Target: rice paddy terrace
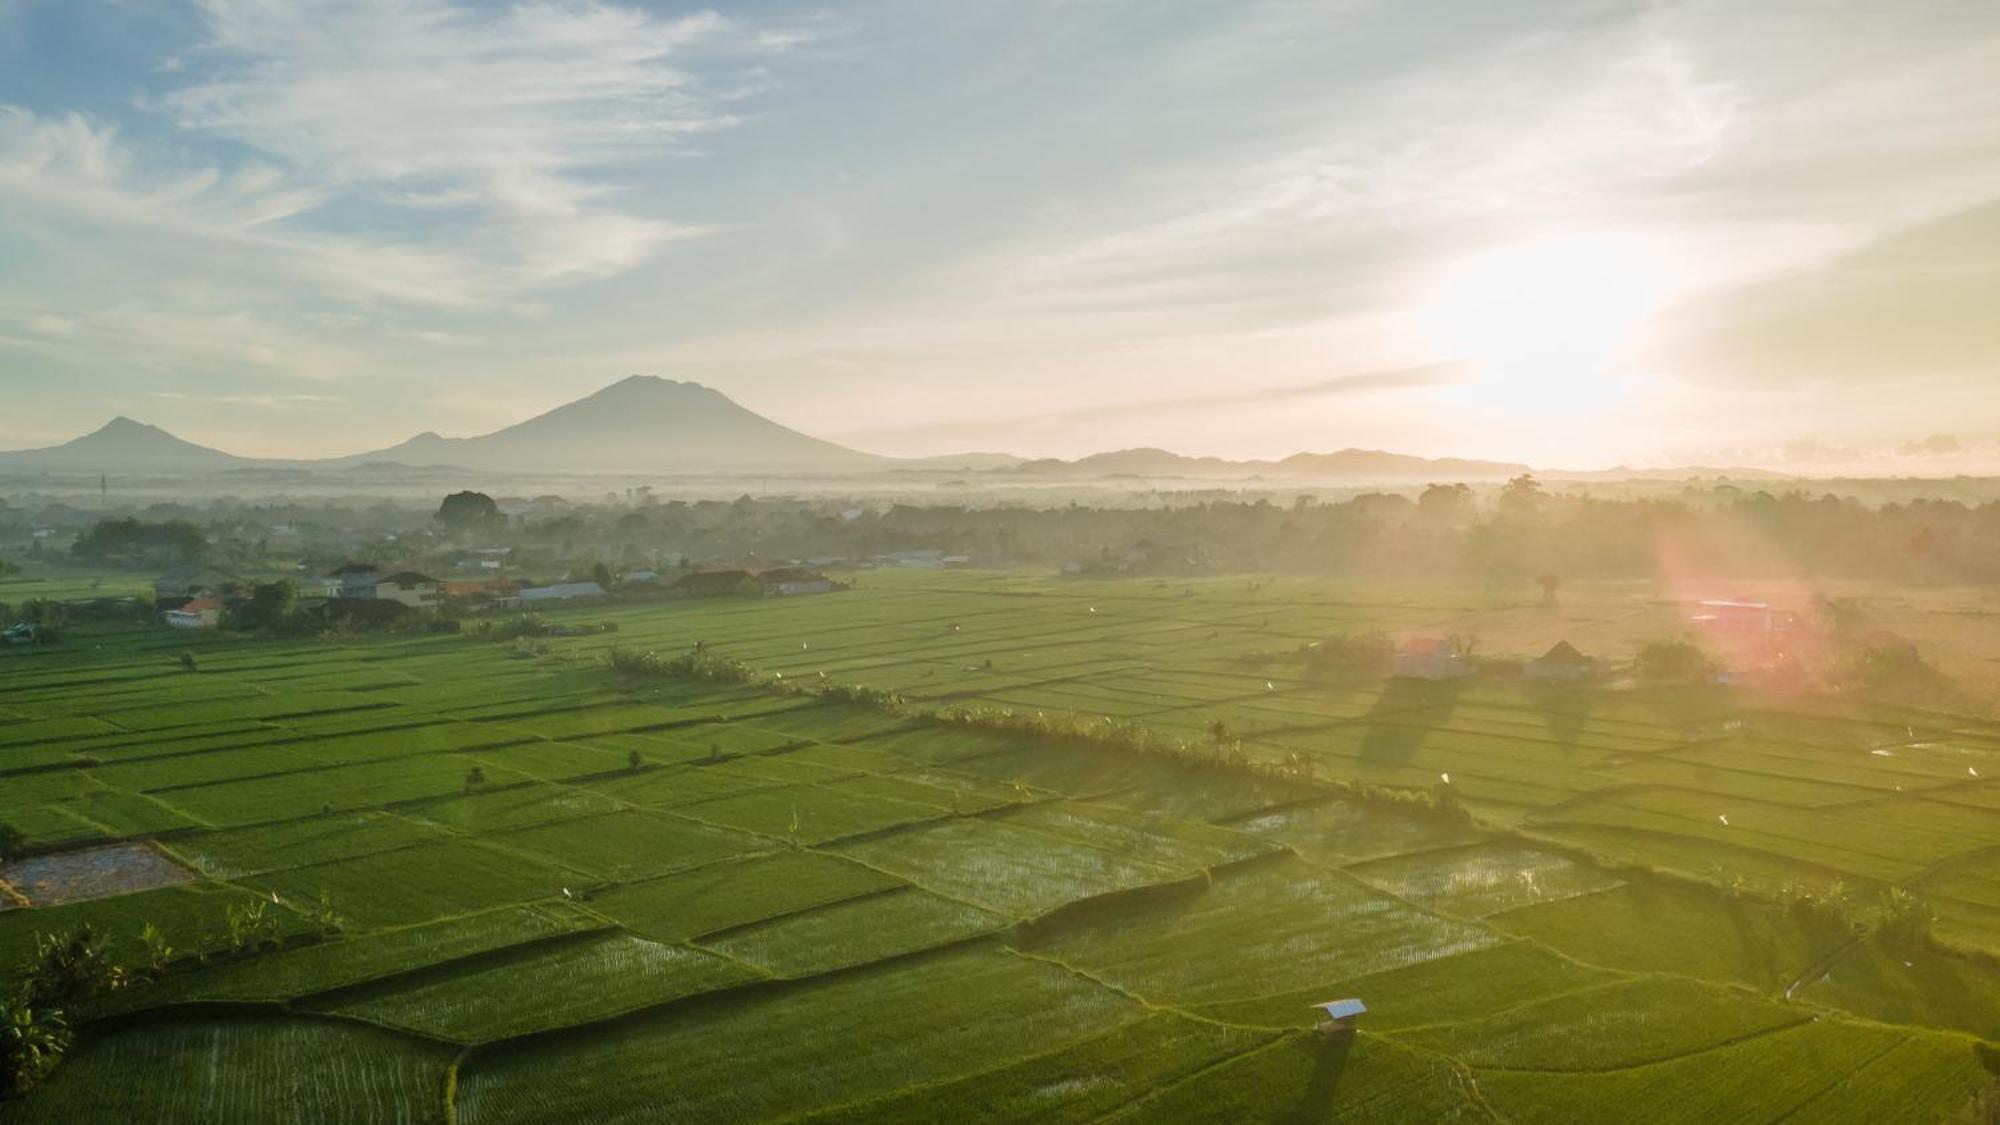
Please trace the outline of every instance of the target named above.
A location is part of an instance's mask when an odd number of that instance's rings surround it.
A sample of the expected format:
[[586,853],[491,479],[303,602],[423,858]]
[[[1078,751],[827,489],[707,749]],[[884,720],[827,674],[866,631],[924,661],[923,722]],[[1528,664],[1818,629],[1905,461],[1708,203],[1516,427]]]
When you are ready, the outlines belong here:
[[[19,962],[39,932],[89,921],[128,962],[156,967],[88,1025],[64,1067],[0,1121],[709,1122],[760,1121],[1934,1121],[1973,1111],[2000,1017],[2000,732],[1976,720],[1879,708],[1785,708],[1722,695],[1393,681],[1331,686],[1290,661],[1246,659],[1342,631],[1453,627],[1465,599],[1280,582],[1087,583],[980,574],[871,574],[831,597],[588,608],[555,619],[619,627],[526,650],[464,636],[195,642],[198,673],[179,666],[186,635],[82,629],[56,648],[0,654],[0,819],[24,835],[28,855],[1,867],[0,962]],[[926,719],[925,705],[1112,717],[1197,743],[1240,739],[1249,768]],[[603,660],[611,645],[680,653],[696,643],[786,681],[893,689],[914,708],[842,703],[745,684],[619,679]],[[1936,912],[1929,940],[1901,940],[1857,925],[1892,886]],[[1316,1035],[1310,1002],[1360,996],[1370,1008],[1351,1040]],[[1381,788],[1429,791],[1448,777],[1472,821],[1382,797]],[[1824,905],[1837,884],[1855,916]]]

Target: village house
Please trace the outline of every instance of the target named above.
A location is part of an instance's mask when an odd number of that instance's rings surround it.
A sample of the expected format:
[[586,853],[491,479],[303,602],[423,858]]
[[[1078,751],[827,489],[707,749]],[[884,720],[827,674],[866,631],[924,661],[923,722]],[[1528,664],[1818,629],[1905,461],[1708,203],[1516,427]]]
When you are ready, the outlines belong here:
[[381,582],[380,569],[372,563],[348,562],[337,568],[323,579],[322,595],[331,598],[373,598],[377,596],[377,589]]
[[840,588],[839,584],[820,572],[797,568],[779,568],[767,571],[757,576],[756,580],[761,583],[767,596],[797,596],[831,592]]
[[443,593],[446,598],[465,599],[507,605],[518,601],[519,583],[511,579],[499,577],[446,580],[443,584]]
[[233,573],[211,566],[171,570],[154,581],[155,607],[163,610],[176,607],[190,600],[203,597],[222,597],[240,587],[241,582]]
[[1554,682],[1576,682],[1594,678],[1600,671],[1599,662],[1583,654],[1566,640],[1559,642],[1540,658],[1527,662],[1523,667],[1523,673],[1530,678]]
[[444,585],[441,581],[419,573],[406,571],[390,575],[379,580],[373,594],[376,599],[394,601],[413,608],[431,608],[437,605],[443,597]]
[[526,588],[519,591],[519,601],[524,605],[532,605],[601,599],[607,596],[607,592],[595,581],[561,583],[540,587]]
[[755,592],[753,579],[748,571],[740,569],[720,569],[693,572],[683,575],[669,587],[669,594],[678,597],[716,597],[737,596]]
[[1398,648],[1394,657],[1394,676],[1439,681],[1449,680],[1473,675],[1475,670],[1447,637],[1421,637],[1406,640]]
[[184,629],[206,629],[219,627],[221,620],[222,603],[219,598],[205,597],[191,600],[177,607],[164,612],[163,619],[169,627]]
[[1690,619],[1692,624],[1705,630],[1738,634],[1762,635],[1772,633],[1776,621],[1769,603],[1730,599],[1699,601]]

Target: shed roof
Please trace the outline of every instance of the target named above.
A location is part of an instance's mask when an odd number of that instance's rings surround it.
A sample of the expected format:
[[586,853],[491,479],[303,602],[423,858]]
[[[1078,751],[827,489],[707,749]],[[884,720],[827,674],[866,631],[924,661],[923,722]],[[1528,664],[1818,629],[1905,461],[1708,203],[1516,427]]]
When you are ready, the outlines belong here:
[[554,584],[547,586],[520,590],[520,596],[525,600],[547,600],[602,596],[606,593],[602,586],[593,581]]
[[1348,998],[1314,1004],[1311,1006],[1326,1013],[1330,1019],[1347,1019],[1367,1012],[1365,1004],[1360,999]]
[[1536,662],[1546,665],[1587,665],[1593,662],[1566,640],[1565,640],[1558,642]]
[[377,584],[384,585],[393,585],[403,588],[408,588],[420,585],[435,585],[439,583],[437,579],[416,572],[404,571],[381,578]]

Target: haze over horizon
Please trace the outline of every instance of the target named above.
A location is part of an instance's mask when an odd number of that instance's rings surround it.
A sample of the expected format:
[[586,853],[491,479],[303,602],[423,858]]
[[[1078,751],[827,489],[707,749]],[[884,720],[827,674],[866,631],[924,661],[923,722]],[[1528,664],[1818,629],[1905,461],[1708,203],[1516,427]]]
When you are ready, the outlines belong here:
[[703,383],[787,427],[871,452],[913,456],[979,449],[1071,457],[1137,445],[1245,459],[1348,447],[1562,465],[1866,461],[1884,450],[1952,466],[1992,455],[2000,424],[2000,330],[1991,311],[2000,259],[2000,9],[1974,3],[1726,5],[1718,2],[1465,5],[1451,19],[1386,3],[1247,3],[1191,13],[1135,3],[733,5],[722,13],[651,3],[0,0],[0,449],[58,444],[123,414],[246,457],[337,456],[394,445],[425,429],[458,437],[493,432],[638,372]]

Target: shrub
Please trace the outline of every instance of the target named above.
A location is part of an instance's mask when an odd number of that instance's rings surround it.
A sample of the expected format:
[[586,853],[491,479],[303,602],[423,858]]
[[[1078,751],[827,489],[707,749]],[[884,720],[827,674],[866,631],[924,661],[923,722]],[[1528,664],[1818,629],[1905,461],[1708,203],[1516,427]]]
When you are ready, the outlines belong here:
[[850,704],[874,707],[883,710],[899,710],[905,706],[905,700],[897,693],[891,690],[875,688],[864,685],[835,684],[818,689],[814,694],[820,702]]
[[743,662],[716,653],[702,645],[698,645],[677,657],[663,658],[652,652],[640,653],[614,646],[608,657],[611,667],[619,674],[632,677],[680,679],[719,683],[750,683],[756,680],[755,673]]
[[1715,671],[1715,665],[1701,649],[1686,640],[1651,641],[1642,647],[1635,660],[1635,670],[1642,679],[1666,682],[1679,682],[1709,678]]
[[1911,951],[1929,947],[1933,941],[1933,927],[1936,917],[1936,909],[1931,903],[1901,887],[1892,887],[1882,894],[1874,927],[1877,938],[1894,948]]

